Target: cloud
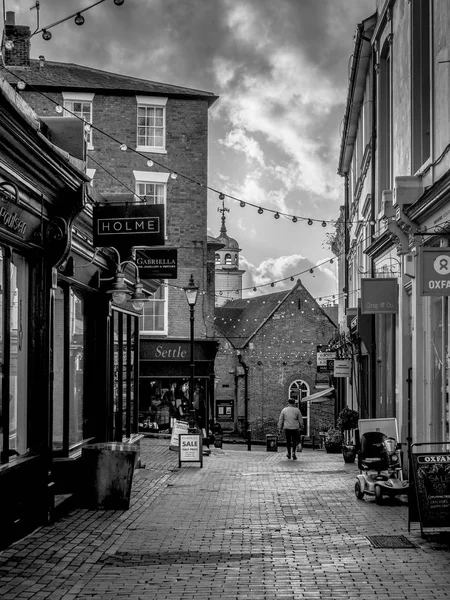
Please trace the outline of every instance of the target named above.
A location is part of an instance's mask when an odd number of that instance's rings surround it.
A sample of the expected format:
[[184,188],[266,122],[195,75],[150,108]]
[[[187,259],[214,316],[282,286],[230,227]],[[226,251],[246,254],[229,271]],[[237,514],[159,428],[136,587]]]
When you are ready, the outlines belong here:
[[257,141],[253,138],[247,135],[243,129],[234,129],[228,133],[225,139],[218,140],[219,142],[228,148],[232,148],[236,150],[244,153],[249,162],[256,161],[261,167],[265,167],[264,160],[264,153]]
[[[249,297],[291,289],[295,282],[300,279],[305,288],[316,298],[331,298],[336,294],[337,284],[336,274],[330,266],[328,262],[319,266],[300,254],[267,259],[256,265],[247,260],[244,256],[240,256],[240,268],[246,271],[243,278],[245,288],[244,297]],[[253,287],[258,288],[254,292]],[[309,273],[312,268],[313,273]]]

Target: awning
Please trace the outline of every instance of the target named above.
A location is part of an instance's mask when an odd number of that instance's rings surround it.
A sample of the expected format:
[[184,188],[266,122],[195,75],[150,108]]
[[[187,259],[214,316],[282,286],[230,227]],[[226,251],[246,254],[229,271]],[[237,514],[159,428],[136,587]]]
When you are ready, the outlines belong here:
[[327,396],[328,396],[335,390],[334,386],[331,386],[313,394],[302,398],[302,402],[305,401],[320,402],[325,401]]

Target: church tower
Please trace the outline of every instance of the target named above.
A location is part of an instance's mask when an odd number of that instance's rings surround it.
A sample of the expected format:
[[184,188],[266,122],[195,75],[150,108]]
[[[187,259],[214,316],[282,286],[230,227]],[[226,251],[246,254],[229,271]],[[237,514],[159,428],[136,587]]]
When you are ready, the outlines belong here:
[[228,236],[225,223],[226,221],[225,213],[229,211],[222,202],[222,207],[217,210],[222,213],[221,219],[222,223],[220,232],[217,241],[224,246],[215,252],[215,283],[216,297],[215,306],[221,306],[230,300],[242,299],[242,277],[246,270],[239,269],[239,254],[241,250],[237,241]]

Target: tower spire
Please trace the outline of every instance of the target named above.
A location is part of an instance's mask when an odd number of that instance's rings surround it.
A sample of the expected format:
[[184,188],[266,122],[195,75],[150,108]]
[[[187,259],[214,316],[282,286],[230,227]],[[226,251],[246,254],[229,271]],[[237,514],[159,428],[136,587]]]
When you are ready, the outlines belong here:
[[224,201],[223,199],[222,204],[222,208],[218,208],[217,210],[222,213],[222,217],[221,218],[222,223],[220,231],[221,234],[226,234],[226,228],[225,223],[226,219],[225,214],[226,212],[230,212],[230,210],[229,208],[225,208]]

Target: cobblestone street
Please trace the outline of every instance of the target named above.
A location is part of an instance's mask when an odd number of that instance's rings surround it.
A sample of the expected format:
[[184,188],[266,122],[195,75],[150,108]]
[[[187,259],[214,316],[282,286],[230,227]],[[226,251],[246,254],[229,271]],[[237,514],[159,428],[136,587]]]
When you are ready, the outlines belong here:
[[[388,500],[379,507],[371,497],[358,502],[353,494],[357,465],[344,463],[341,455],[327,454],[322,451],[303,450],[296,462],[288,460],[282,448],[276,453],[254,445],[250,453],[245,446],[225,445],[204,458],[204,466],[185,464],[179,469],[177,453],[169,450],[169,439],[145,438],[141,443],[142,468],[135,471],[130,509],[126,511],[74,510],[57,523],[39,530],[0,553],[0,587],[2,600],[49,599],[55,600],[152,599],[255,600],[330,599],[426,600],[450,597],[450,549],[447,544],[421,539],[419,524],[413,523],[408,534],[408,512],[406,499]],[[384,540],[397,547],[377,547],[376,540]]]

